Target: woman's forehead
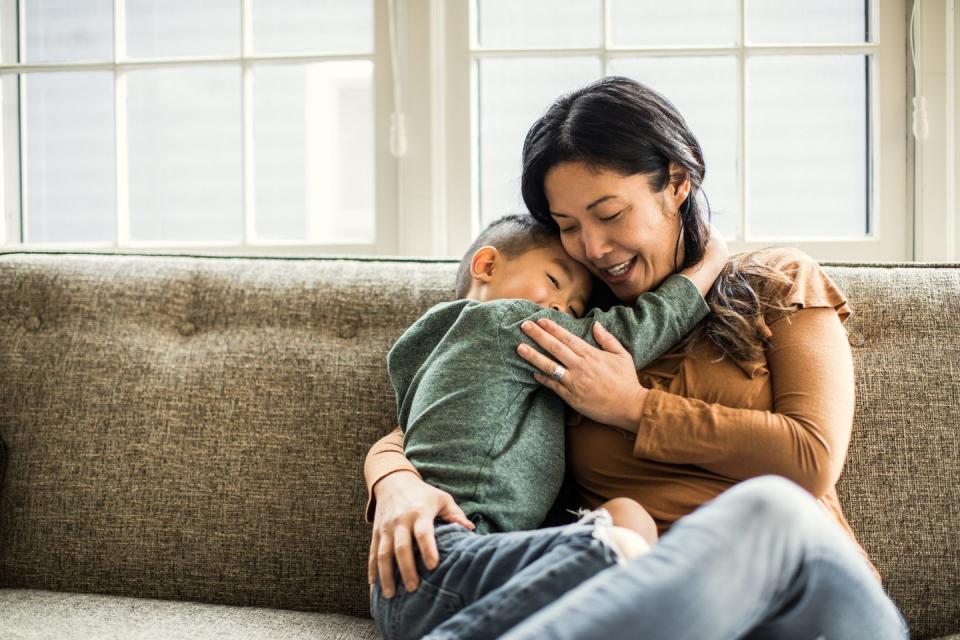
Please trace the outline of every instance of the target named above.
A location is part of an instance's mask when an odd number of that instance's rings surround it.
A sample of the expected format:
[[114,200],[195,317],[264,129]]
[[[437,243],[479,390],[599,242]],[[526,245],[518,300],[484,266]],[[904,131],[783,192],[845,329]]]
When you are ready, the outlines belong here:
[[635,197],[639,192],[652,194],[647,177],[641,174],[626,176],[614,171],[593,169],[582,163],[562,163],[552,168],[545,177],[545,191],[550,204],[552,214],[561,216],[576,213],[593,211],[605,203]]

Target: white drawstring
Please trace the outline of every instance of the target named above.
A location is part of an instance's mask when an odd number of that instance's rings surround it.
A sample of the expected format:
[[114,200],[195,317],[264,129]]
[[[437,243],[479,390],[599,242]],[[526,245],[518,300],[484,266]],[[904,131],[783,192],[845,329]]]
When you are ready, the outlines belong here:
[[399,55],[397,41],[397,24],[398,18],[396,5],[399,0],[387,0],[389,49],[391,62],[393,93],[393,111],[390,118],[390,149],[393,157],[401,157],[405,155],[407,146],[405,123],[405,117],[403,112],[402,89],[399,66]]
[[909,23],[909,47],[914,69],[915,83],[914,91],[915,95],[912,100],[913,105],[912,122],[912,132],[916,140],[922,140],[927,138],[929,131],[929,125],[927,117],[925,98],[922,94],[920,62],[917,57],[915,49],[915,25],[917,9],[923,0],[914,0]]

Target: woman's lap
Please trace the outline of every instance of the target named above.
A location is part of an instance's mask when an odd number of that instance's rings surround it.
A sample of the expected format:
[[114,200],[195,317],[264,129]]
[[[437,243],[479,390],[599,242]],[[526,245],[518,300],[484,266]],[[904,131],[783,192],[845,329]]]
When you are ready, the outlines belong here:
[[885,593],[859,551],[808,493],[783,478],[765,477],[743,482],[675,524],[648,555],[598,575],[515,627],[505,638],[646,638],[806,638],[907,638],[901,615]]
[[433,629],[430,638],[496,637],[507,631],[510,638],[683,638],[791,638],[841,637],[906,638],[899,613],[882,589],[858,550],[808,493],[783,478],[767,477],[745,481],[676,523],[649,554],[618,567],[608,548],[593,536],[593,525],[480,536],[450,524],[437,527],[441,566],[429,573],[420,565],[425,591],[397,595],[393,602],[383,600],[375,589],[373,611],[387,638],[416,637]]

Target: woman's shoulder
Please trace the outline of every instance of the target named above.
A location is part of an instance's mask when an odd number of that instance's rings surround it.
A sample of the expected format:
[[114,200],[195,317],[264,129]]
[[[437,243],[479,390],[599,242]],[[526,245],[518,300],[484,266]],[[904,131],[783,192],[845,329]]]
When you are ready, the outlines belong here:
[[[777,305],[795,310],[805,308],[830,307],[835,309],[843,322],[852,314],[845,295],[816,260],[801,250],[790,247],[771,247],[763,249],[734,255],[731,259],[731,266],[762,279],[768,296],[775,299]],[[781,316],[767,318],[767,324],[771,323]]]
[[820,265],[811,257],[800,249],[783,246],[775,246],[752,251],[735,254],[730,259],[732,263],[742,265],[757,264],[772,268],[787,274],[800,270],[821,270]]

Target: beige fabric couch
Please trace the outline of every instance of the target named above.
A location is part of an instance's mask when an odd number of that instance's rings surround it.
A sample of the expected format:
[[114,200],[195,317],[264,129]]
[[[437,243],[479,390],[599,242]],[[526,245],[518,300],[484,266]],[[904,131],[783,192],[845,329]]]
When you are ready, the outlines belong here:
[[[377,638],[366,603],[363,459],[370,444],[393,426],[394,402],[384,368],[384,355],[392,342],[423,310],[449,296],[455,268],[452,262],[365,260],[212,258],[0,253],[0,434],[10,457],[0,492],[0,638]],[[849,520],[885,577],[887,587],[908,618],[917,639],[960,633],[960,266],[830,266],[828,272],[848,295],[856,315],[847,325],[859,376],[856,425],[840,492]]]

